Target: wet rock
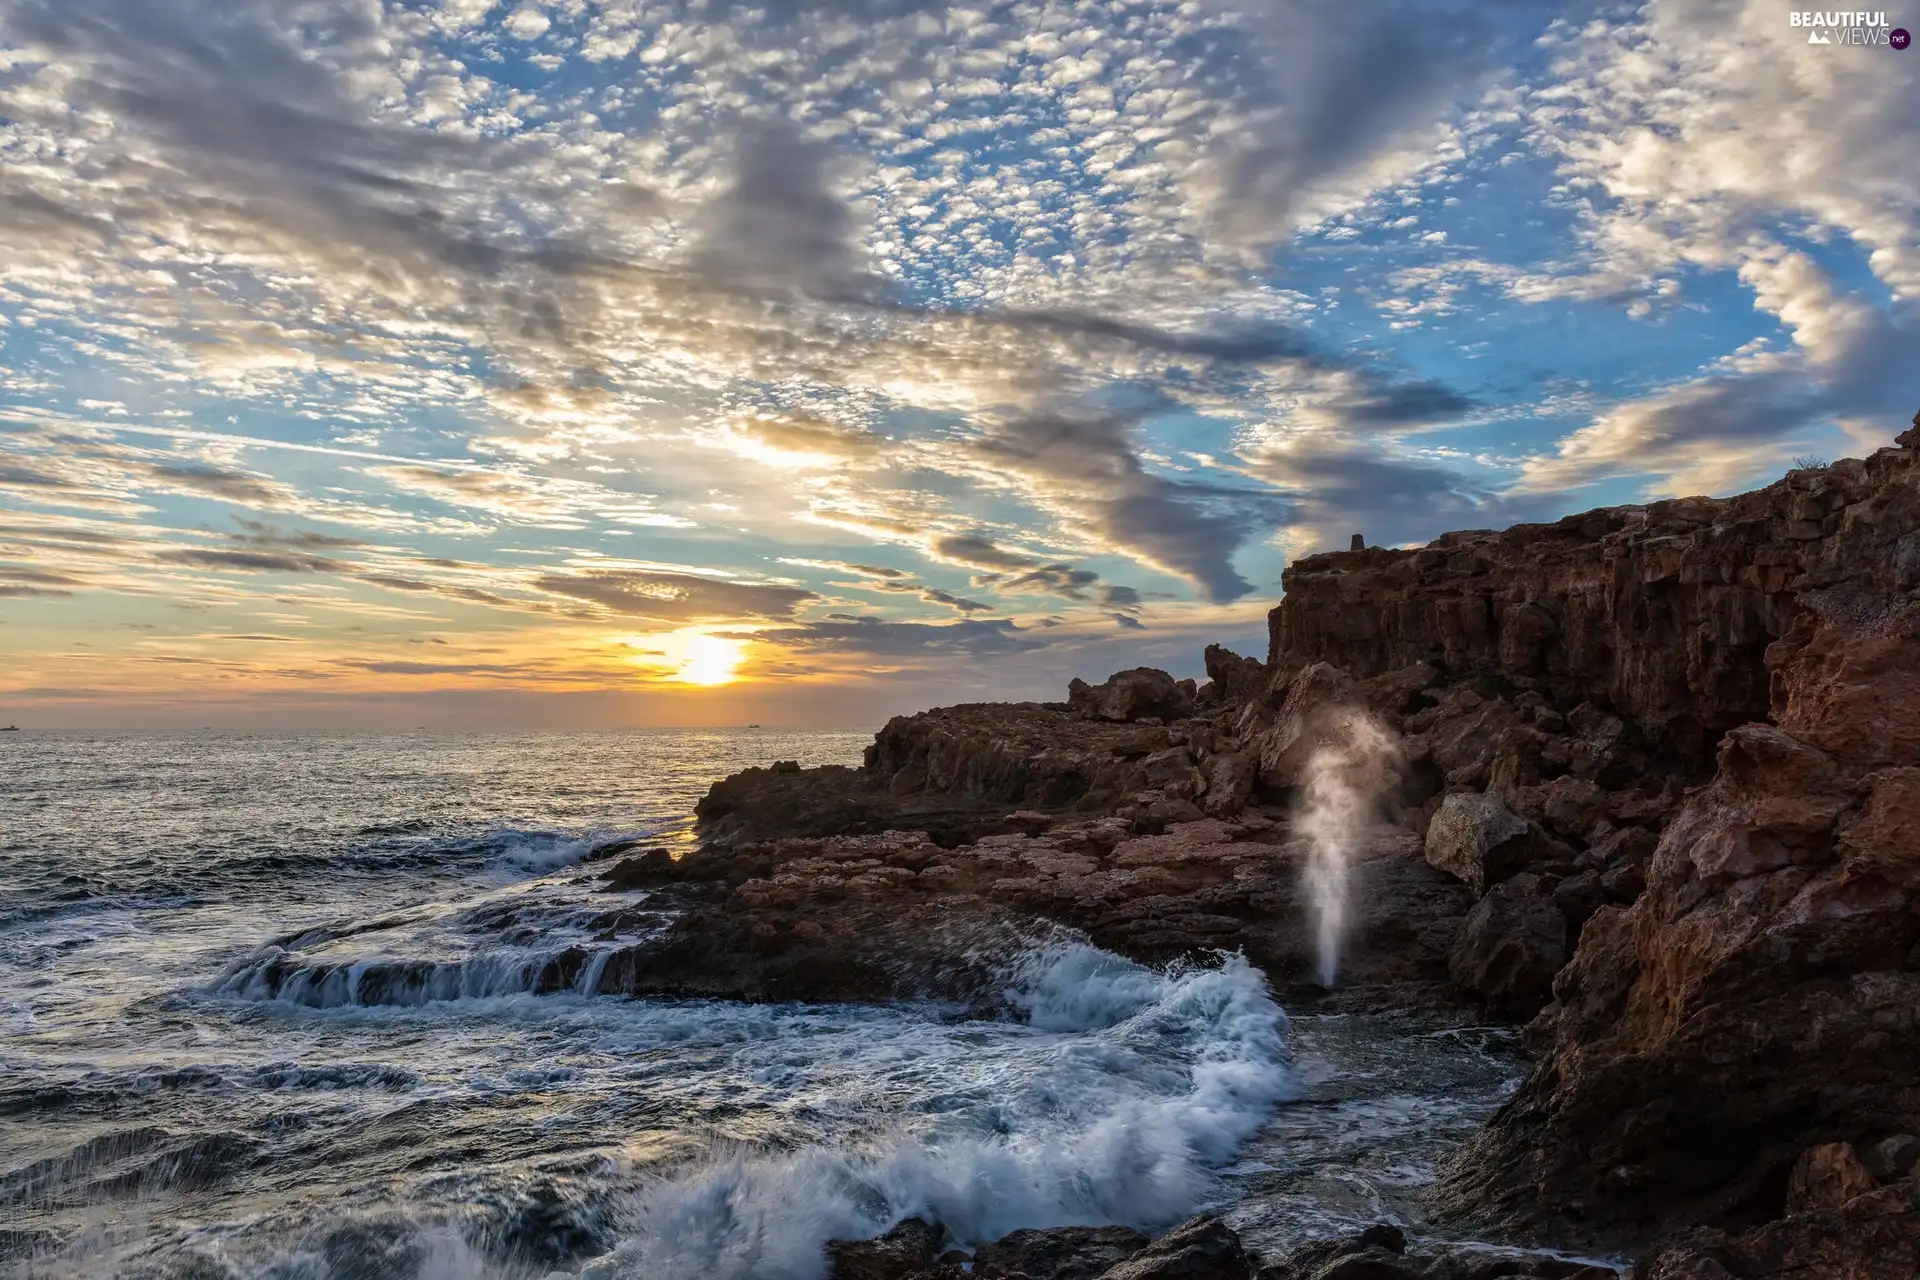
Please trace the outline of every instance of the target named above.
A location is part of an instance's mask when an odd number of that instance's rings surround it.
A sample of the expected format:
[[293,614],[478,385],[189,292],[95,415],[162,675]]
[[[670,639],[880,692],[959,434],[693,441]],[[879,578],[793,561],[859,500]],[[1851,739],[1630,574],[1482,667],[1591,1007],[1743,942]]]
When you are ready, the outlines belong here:
[[1429,864],[1459,879],[1476,893],[1484,893],[1491,885],[1524,871],[1536,853],[1536,843],[1528,823],[1485,794],[1464,791],[1447,794],[1431,820],[1425,837],[1425,856]]
[[1179,682],[1166,672],[1152,668],[1141,667],[1115,673],[1104,683],[1092,686],[1076,678],[1069,686],[1069,706],[1074,714],[1085,718],[1122,722],[1132,722],[1151,717],[1167,720],[1179,719],[1191,714],[1194,708],[1194,688],[1191,681]]
[[1149,1243],[1146,1236],[1125,1227],[1064,1227],[1017,1231],[981,1247],[974,1255],[971,1273],[977,1280],[1096,1280],[1118,1264],[1136,1255]]
[[1496,1280],[1617,1280],[1611,1269],[1511,1251],[1439,1246],[1408,1249],[1400,1229],[1379,1223],[1355,1235],[1311,1242],[1259,1270],[1258,1280]]
[[1529,1016],[1546,1004],[1552,993],[1553,978],[1567,958],[1569,929],[1564,915],[1553,899],[1516,880],[1497,885],[1480,900],[1466,919],[1448,955],[1448,972],[1456,984],[1480,996],[1492,1009],[1518,1017]]
[[1786,1206],[1789,1213],[1825,1208],[1838,1208],[1857,1196],[1876,1190],[1878,1183],[1851,1143],[1818,1144],[1804,1150],[1794,1165],[1788,1183]]
[[1193,1220],[1156,1241],[1130,1259],[1106,1271],[1101,1280],[1250,1280],[1253,1269],[1237,1235],[1217,1218],[1205,1217]]
[[958,1266],[935,1264],[944,1235],[939,1228],[921,1219],[910,1217],[875,1239],[860,1241],[832,1241],[827,1245],[832,1280],[949,1280],[960,1280],[966,1273]]

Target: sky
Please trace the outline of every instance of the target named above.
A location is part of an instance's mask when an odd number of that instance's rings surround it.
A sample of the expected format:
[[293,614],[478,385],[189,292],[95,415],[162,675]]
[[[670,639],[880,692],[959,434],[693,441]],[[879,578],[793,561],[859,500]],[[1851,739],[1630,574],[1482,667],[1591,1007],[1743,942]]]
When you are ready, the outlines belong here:
[[1063,697],[1066,682],[1144,663],[1195,676],[1208,641],[1259,655],[1285,563],[1351,537],[1391,546],[1626,502],[1751,488],[1805,457],[1859,456],[1887,444],[1920,407],[1920,57],[1892,27],[1799,26],[1787,6],[1737,0],[1588,5],[1507,0],[1014,0],[963,4],[916,0],[0,0],[0,718],[29,727],[612,727],[759,723],[854,728],[938,702]]

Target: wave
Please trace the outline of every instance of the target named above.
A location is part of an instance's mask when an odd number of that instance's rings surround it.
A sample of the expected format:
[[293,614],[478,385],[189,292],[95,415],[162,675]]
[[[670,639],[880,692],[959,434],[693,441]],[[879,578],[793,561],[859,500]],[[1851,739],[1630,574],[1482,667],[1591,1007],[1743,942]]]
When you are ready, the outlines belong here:
[[1119,1224],[1152,1229],[1176,1222],[1219,1192],[1215,1172],[1295,1089],[1285,1042],[1286,1020],[1257,969],[1236,955],[1215,968],[1146,969],[1086,945],[1026,962],[1016,997],[1034,1027],[1070,1033],[1050,1063],[995,1103],[944,1119],[930,1134],[902,1133],[857,1147],[815,1147],[775,1156],[730,1150],[647,1188],[623,1214],[629,1234],[609,1258],[588,1268],[586,1275],[654,1280],[697,1275],[717,1280],[817,1280],[825,1274],[825,1243],[834,1238],[869,1238],[914,1215],[934,1221],[957,1243],[969,1247],[1026,1227]]
[[314,1009],[389,1006],[411,1007],[443,1002],[496,999],[509,996],[569,993],[589,997],[596,995],[608,961],[624,947],[591,948],[574,944],[547,951],[485,953],[454,960],[372,958],[338,962],[316,961],[271,944],[231,967],[212,986],[216,994],[247,1000],[276,1002]]

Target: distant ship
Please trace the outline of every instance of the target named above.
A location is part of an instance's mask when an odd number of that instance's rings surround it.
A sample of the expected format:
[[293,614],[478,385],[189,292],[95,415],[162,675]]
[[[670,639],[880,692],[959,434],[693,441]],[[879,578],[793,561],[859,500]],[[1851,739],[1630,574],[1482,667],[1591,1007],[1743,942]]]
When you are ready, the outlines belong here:
[[10,725],[0,726],[0,732],[15,732],[20,731],[18,726],[9,724]]

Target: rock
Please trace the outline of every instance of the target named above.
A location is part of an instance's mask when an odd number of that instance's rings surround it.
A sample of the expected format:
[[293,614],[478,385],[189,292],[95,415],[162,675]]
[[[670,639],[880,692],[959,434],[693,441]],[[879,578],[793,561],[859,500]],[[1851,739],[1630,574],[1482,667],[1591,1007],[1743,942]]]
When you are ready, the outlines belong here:
[[1537,1255],[1481,1248],[1431,1246],[1409,1251],[1400,1229],[1379,1223],[1356,1235],[1316,1241],[1298,1247],[1259,1271],[1257,1280],[1495,1280],[1618,1280],[1612,1270]]
[[1353,691],[1361,704],[1381,715],[1397,717],[1410,710],[1423,693],[1440,680],[1440,672],[1427,663],[1417,662],[1381,674],[1359,682]]
[[1069,686],[1069,706],[1073,713],[1085,718],[1122,722],[1132,722],[1151,717],[1170,720],[1184,717],[1192,713],[1195,689],[1190,681],[1182,684],[1162,670],[1142,667],[1115,673],[1101,685],[1089,685],[1077,679]]
[[1829,1143],[1807,1147],[1793,1166],[1787,1189],[1786,1206],[1789,1214],[1824,1208],[1839,1208],[1855,1197],[1876,1190],[1878,1183],[1851,1143]]
[[[1774,1216],[1806,1148],[1920,1119],[1920,913],[1920,851],[1907,818],[1910,771],[1920,770],[1920,574],[1903,567],[1903,540],[1920,534],[1920,455],[1884,449],[1867,460],[1803,473],[1737,498],[1585,516],[1611,585],[1561,605],[1603,636],[1538,683],[1558,697],[1577,693],[1614,710],[1567,718],[1605,763],[1592,777],[1611,792],[1655,790],[1612,775],[1654,728],[1680,734],[1664,751],[1674,771],[1710,758],[1711,780],[1689,791],[1664,828],[1632,907],[1598,910],[1561,978],[1536,1065],[1513,1099],[1449,1161],[1435,1200],[1446,1211],[1651,1232],[1701,1223],[1744,1225]],[[1687,1257],[1708,1258],[1732,1275],[1872,1275],[1880,1265],[1840,1245],[1840,1222],[1891,1187],[1830,1207],[1833,1197],[1864,1184],[1834,1173],[1817,1197],[1830,1203]],[[1570,568],[1575,552],[1563,522],[1549,533],[1477,545],[1489,569],[1539,555]],[[1886,1274],[1915,1274],[1906,1226],[1881,1222],[1857,1231],[1887,1241]],[[1358,663],[1349,648],[1313,646],[1289,663],[1333,652]],[[1795,521],[1818,521],[1818,538],[1787,536]],[[1689,735],[1718,730],[1718,746],[1687,746]],[[1675,1252],[1651,1274],[1683,1274]],[[1418,605],[1391,624],[1402,636]],[[1374,660],[1387,666],[1398,639]]]
[[1299,786],[1311,755],[1339,731],[1340,717],[1353,707],[1352,683],[1345,673],[1327,664],[1317,664],[1302,671],[1292,681],[1273,724],[1260,734],[1260,784],[1281,791]]
[[1536,1012],[1550,997],[1554,977],[1566,959],[1569,932],[1565,916],[1553,900],[1514,880],[1493,887],[1467,917],[1448,955],[1448,972],[1456,984],[1480,996],[1493,1009],[1522,1018]]
[[832,1280],[944,1280],[948,1275],[957,1280],[966,1273],[956,1266],[935,1267],[935,1261],[943,1236],[939,1228],[919,1218],[908,1218],[878,1238],[862,1241],[831,1241],[827,1247]]
[[1586,922],[1602,906],[1606,896],[1602,884],[1602,878],[1598,872],[1589,870],[1563,881],[1553,889],[1551,897],[1567,922],[1569,938],[1577,939]]
[[1270,672],[1260,659],[1242,656],[1217,644],[1209,644],[1204,651],[1205,671],[1218,692],[1218,701],[1228,706],[1264,697],[1270,678]]
[[1489,886],[1523,871],[1535,854],[1535,842],[1528,823],[1506,810],[1497,800],[1475,791],[1448,793],[1428,826],[1425,842],[1425,856],[1429,864],[1459,879],[1476,893],[1484,893]]
[[1908,1176],[1920,1162],[1920,1137],[1904,1133],[1891,1136],[1869,1146],[1862,1155],[1870,1176],[1881,1182],[1891,1182]]
[[1637,1262],[1633,1275],[1645,1280],[1911,1280],[1920,1273],[1920,1183],[1906,1181],[1852,1199],[1841,1207],[1807,1210],[1733,1235],[1723,1230],[1699,1229],[1668,1237]]
[[1138,1253],[1148,1244],[1148,1237],[1124,1227],[1065,1227],[1061,1228],[1020,1230],[981,1247],[974,1256],[971,1274],[978,1280],[1094,1280]]
[[1250,1280],[1253,1269],[1237,1235],[1216,1217],[1202,1217],[1187,1223],[1153,1243],[1137,1255],[1105,1272],[1101,1280]]
[[793,760],[775,761],[771,767],[771,771],[776,774],[794,774],[801,772],[801,767],[798,761]]
[[1252,799],[1258,776],[1258,757],[1250,752],[1225,752],[1209,756],[1201,765],[1207,786],[1200,806],[1209,817],[1230,817],[1240,812]]

